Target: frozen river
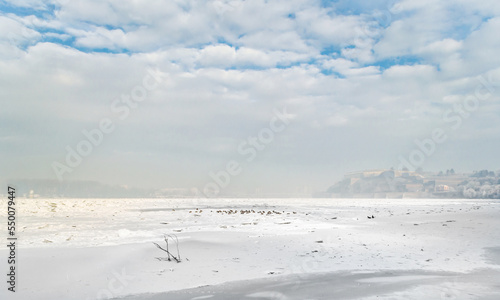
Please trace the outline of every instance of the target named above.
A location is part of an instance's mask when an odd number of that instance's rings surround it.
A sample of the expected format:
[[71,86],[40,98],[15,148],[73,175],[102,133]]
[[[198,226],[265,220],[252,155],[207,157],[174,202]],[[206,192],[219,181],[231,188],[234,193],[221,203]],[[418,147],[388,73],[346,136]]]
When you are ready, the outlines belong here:
[[[500,299],[500,202],[492,200],[426,199],[122,199],[18,199],[18,289],[14,296],[5,286],[0,292],[1,299],[105,299],[111,298],[140,299],[405,299]],[[156,259],[167,257],[152,242],[165,246],[163,234],[178,236],[181,263]],[[7,271],[7,249],[0,249],[0,269]],[[170,242],[170,251],[177,254],[175,245]]]

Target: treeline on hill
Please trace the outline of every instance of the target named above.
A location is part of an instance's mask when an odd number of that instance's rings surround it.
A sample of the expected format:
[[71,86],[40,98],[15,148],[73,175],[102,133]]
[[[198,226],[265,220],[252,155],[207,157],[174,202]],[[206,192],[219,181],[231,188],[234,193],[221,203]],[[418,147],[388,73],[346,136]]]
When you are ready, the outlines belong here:
[[466,180],[459,184],[459,188],[464,198],[472,198],[495,199],[500,199],[500,174],[493,171],[483,170],[475,172],[471,175],[469,180]]
[[329,193],[339,193],[343,195],[348,196],[353,194],[372,193],[399,192],[406,192],[406,184],[417,183],[423,184],[423,180],[417,176],[395,177],[395,173],[392,169],[375,176],[360,178],[352,184],[351,178],[346,178],[330,187],[327,191]]

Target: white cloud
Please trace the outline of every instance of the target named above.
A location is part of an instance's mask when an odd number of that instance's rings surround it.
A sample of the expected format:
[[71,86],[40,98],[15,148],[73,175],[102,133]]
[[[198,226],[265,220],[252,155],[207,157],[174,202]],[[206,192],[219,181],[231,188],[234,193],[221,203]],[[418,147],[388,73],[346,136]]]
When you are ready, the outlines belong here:
[[423,54],[429,55],[431,57],[437,56],[437,58],[442,58],[443,55],[449,55],[461,50],[463,45],[462,41],[458,41],[453,39],[448,38],[443,40],[437,41],[426,46],[421,48],[421,50],[416,50]]
[[333,44],[348,45],[353,44],[355,40],[359,38],[365,25],[363,18],[358,16],[329,15],[324,9],[312,8],[297,13],[297,20],[303,30],[305,35],[312,38],[316,38],[318,43],[325,44]]
[[384,76],[385,76],[391,79],[400,80],[405,80],[409,78],[424,78],[428,80],[434,80],[437,72],[433,66],[425,65],[415,65],[413,66],[406,65],[402,66],[394,66],[388,69],[384,72]]
[[227,45],[214,45],[212,46],[208,46],[201,50],[200,56],[200,63],[205,66],[212,67],[210,66],[228,67],[234,64],[234,62],[236,55],[236,51],[234,48]]
[[218,44],[216,45],[210,45],[200,50],[198,55],[195,58],[195,63],[199,63],[203,67],[214,67],[227,68],[232,66],[245,68],[250,67],[272,68],[278,65],[288,66],[294,63],[303,62],[311,58],[309,55],[292,52],[282,51],[263,51],[247,47],[242,47],[238,49],[225,44]]
[[491,38],[498,33],[500,29],[500,17],[496,17],[488,20],[477,30],[472,33],[464,42],[464,46],[463,57],[465,61],[465,66],[468,68],[474,69],[480,72],[484,72],[491,68],[500,64],[500,58],[498,55],[498,49],[500,49],[500,42],[497,38]]
[[40,39],[42,35],[38,32],[32,29],[27,27],[22,23],[17,20],[7,17],[0,15],[0,54],[1,58],[5,59],[9,59],[16,58],[22,55],[23,51],[20,50],[34,43]]
[[106,48],[111,50],[115,50],[123,48],[126,48],[127,43],[127,39],[125,33],[121,29],[117,29],[109,30],[99,27],[92,31],[83,33],[83,36],[77,38],[75,42],[77,46],[89,48],[93,49]]
[[297,32],[293,31],[280,32],[276,32],[265,30],[246,35],[242,37],[237,40],[237,44],[260,49],[271,50],[291,51],[295,51],[300,53],[313,52],[318,52],[312,47],[307,45],[303,39],[299,36]]
[[27,27],[19,21],[4,16],[0,16],[0,39],[5,42],[9,43],[13,45],[24,45],[32,43],[32,41],[37,40],[41,35],[40,33],[32,29]]
[[359,63],[349,60],[342,58],[327,60],[323,63],[323,68],[330,69],[342,75],[351,77],[352,76],[364,76],[375,75],[380,74],[380,70],[377,66],[360,67]]
[[66,41],[72,38],[71,37],[69,34],[63,34],[52,32],[48,32],[43,34],[43,37],[58,39],[62,41]]

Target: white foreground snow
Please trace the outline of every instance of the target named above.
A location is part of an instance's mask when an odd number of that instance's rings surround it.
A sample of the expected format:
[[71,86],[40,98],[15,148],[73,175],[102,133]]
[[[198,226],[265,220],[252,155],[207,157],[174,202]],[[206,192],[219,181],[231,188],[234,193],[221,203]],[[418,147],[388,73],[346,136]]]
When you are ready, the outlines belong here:
[[[7,292],[6,274],[0,291],[0,299],[107,299],[111,298],[144,299],[500,299],[500,202],[494,200],[384,199],[81,199],[18,199],[18,273],[16,293]],[[181,263],[159,261],[155,257],[166,257],[152,242],[163,244],[163,234],[175,234],[179,239]],[[7,250],[4,246],[0,251],[0,274],[7,273]],[[6,209],[2,209],[0,220],[4,224]]]

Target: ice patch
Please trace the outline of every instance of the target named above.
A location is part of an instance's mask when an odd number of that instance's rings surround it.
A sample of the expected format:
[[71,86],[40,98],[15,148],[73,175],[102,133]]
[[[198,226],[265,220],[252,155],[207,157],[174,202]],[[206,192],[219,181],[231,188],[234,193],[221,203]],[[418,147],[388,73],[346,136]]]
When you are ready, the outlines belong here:
[[260,292],[247,295],[247,297],[255,298],[259,298],[271,300],[285,300],[289,299],[288,297],[281,293],[277,292],[272,292],[266,291],[264,292]]
[[490,247],[488,248],[484,248],[485,252],[484,256],[486,257],[487,262],[491,264],[500,265],[500,247]]
[[192,298],[191,300],[196,300],[207,299],[212,298],[215,296],[213,295],[206,295],[204,296],[200,296]]
[[401,281],[406,281],[421,280],[435,278],[439,278],[439,276],[431,276],[419,275],[416,275],[412,276],[400,276],[380,277],[370,278],[357,280],[358,282],[365,283],[391,283]]

